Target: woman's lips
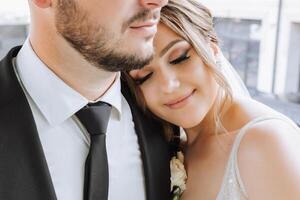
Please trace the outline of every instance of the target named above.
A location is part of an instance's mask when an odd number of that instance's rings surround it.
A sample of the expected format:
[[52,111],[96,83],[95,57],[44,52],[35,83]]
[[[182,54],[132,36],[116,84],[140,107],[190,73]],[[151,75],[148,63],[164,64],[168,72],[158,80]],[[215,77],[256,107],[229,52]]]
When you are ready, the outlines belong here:
[[184,96],[171,101],[165,104],[168,107],[172,109],[176,109],[180,108],[184,106],[188,103],[188,101],[193,94],[194,94],[196,90],[195,88],[192,92]]

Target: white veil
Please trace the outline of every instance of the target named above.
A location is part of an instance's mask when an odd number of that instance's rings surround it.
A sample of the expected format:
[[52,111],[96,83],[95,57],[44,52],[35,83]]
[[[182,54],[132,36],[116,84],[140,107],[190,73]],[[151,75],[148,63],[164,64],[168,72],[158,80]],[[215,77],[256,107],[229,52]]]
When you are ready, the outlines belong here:
[[222,73],[226,79],[232,90],[233,96],[240,96],[247,97],[251,97],[249,92],[247,88],[237,72],[234,68],[224,56],[221,50],[220,49],[218,53],[216,56],[216,61],[217,65],[220,69]]

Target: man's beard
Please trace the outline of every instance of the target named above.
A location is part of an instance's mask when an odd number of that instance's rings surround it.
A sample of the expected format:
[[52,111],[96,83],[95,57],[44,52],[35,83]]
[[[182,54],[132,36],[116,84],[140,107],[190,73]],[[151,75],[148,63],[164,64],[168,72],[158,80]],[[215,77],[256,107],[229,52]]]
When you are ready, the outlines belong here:
[[[135,53],[118,52],[117,50],[120,45],[120,41],[114,40],[114,33],[106,29],[99,24],[93,23],[89,20],[88,13],[79,8],[74,0],[59,0],[57,5],[56,20],[56,27],[59,34],[76,50],[84,57],[84,59],[96,67],[104,70],[113,72],[122,71],[128,71],[141,68],[148,64],[152,60],[153,56],[151,54],[142,58]],[[149,11],[146,10],[133,17],[126,23],[122,26],[122,30],[126,29],[132,21],[145,19],[149,15]]]

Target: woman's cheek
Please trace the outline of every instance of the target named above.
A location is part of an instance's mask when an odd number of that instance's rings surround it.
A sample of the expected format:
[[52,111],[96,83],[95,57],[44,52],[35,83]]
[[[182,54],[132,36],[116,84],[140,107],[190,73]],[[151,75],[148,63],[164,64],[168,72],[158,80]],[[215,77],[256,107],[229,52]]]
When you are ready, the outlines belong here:
[[156,92],[158,91],[154,88],[149,88],[146,90],[144,90],[144,95],[145,101],[147,106],[152,112],[157,113],[157,110],[160,110],[159,106],[159,102],[161,101],[159,96],[161,96]]
[[145,101],[147,106],[150,107],[153,103],[153,96],[152,92],[153,93],[151,89],[148,87],[143,87],[141,88]]

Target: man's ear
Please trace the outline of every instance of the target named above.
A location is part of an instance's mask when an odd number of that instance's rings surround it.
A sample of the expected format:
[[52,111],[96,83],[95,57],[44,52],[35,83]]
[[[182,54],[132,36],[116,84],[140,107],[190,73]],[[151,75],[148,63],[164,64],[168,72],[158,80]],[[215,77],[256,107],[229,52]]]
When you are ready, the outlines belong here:
[[33,2],[32,3],[36,6],[40,8],[48,8],[52,6],[52,0],[29,0]]

